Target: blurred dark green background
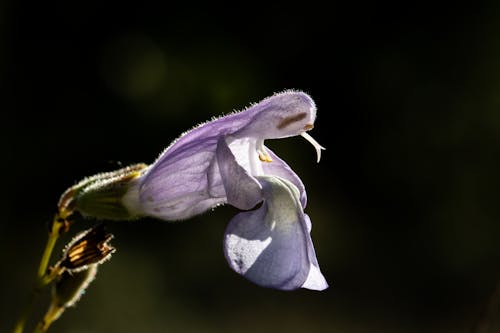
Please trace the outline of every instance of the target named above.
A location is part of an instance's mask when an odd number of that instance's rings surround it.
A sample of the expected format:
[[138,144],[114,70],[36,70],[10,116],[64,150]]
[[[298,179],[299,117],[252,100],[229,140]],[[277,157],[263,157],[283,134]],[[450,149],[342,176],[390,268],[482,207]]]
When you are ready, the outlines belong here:
[[[258,7],[250,3],[221,6],[189,2],[153,4],[146,2],[33,2],[11,0],[0,4],[0,72],[2,80],[1,156],[2,176],[0,235],[0,332],[8,332],[30,289],[46,237],[45,231],[62,191],[84,177],[136,162],[150,163],[177,135],[206,119],[244,107],[285,88],[303,89],[317,101],[318,120],[311,134],[327,148],[317,165],[313,148],[301,137],[267,143],[301,175],[309,194],[307,211],[313,222],[312,235],[320,265],[331,286],[326,292],[307,291],[281,292],[257,287],[229,270],[222,253],[222,236],[227,223],[237,210],[226,206],[181,224],[151,220],[107,224],[118,250],[110,262],[102,265],[97,279],[75,309],[71,309],[52,327],[53,332],[433,332],[472,332],[500,277],[499,175],[500,163],[500,9],[494,2],[460,5],[333,2],[332,7],[285,3]],[[489,332],[500,332],[500,310],[493,311]],[[73,226],[72,233],[92,226],[96,221],[85,221]],[[46,305],[42,297],[32,318],[38,319]]]

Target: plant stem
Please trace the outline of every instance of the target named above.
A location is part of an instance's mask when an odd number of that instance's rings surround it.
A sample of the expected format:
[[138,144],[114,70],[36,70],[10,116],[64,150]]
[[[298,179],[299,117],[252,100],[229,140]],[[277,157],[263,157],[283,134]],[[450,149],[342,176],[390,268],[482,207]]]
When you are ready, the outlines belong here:
[[53,221],[49,232],[47,241],[38,269],[34,288],[14,328],[13,333],[23,333],[25,325],[33,306],[36,298],[40,292],[44,287],[52,282],[55,277],[55,274],[51,274],[47,272],[50,259],[56,243],[61,233],[65,232],[68,227],[68,223],[65,218],[69,215],[67,212],[61,212],[56,214]]
[[[46,246],[43,254],[41,259],[37,275],[37,282],[36,286],[42,286],[43,288],[43,282],[45,274],[46,276],[47,269],[51,255],[55,245],[58,238],[58,234],[53,232],[55,228],[51,228],[53,229],[49,234]],[[56,224],[55,222],[54,225]]]
[[34,333],[40,333],[47,332],[47,331],[52,323],[60,317],[63,312],[64,312],[65,308],[64,306],[58,306],[52,303],[49,309],[41,321],[39,322],[34,331]]

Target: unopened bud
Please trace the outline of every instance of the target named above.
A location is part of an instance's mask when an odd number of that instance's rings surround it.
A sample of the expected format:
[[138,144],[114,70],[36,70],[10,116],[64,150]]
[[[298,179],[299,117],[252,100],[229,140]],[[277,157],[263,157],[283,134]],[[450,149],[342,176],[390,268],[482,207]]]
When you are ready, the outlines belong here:
[[86,289],[95,278],[97,271],[99,265],[110,258],[115,249],[108,242],[113,238],[113,234],[106,233],[103,223],[99,225],[83,232],[78,235],[65,247],[62,258],[52,269],[52,273],[57,279],[53,286],[52,292],[51,303],[42,321],[38,324],[37,331],[45,332],[53,322],[59,318],[68,307],[74,306],[84,293]]
[[64,249],[62,259],[55,265],[59,269],[74,272],[85,270],[90,265],[95,264],[99,264],[110,258],[111,254],[115,252],[115,248],[110,245],[109,242],[113,237],[113,235],[106,232],[102,223],[94,228],[84,231],[75,237],[73,239]]

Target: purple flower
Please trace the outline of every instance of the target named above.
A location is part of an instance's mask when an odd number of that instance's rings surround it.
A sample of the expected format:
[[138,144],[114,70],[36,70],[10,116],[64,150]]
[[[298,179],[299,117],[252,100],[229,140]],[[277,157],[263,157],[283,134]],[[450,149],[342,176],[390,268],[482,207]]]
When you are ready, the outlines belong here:
[[316,116],[316,108],[312,99],[304,92],[286,91],[265,99],[241,112],[234,113],[200,125],[184,134],[169,146],[151,166],[138,178],[134,181],[123,200],[124,205],[135,215],[144,215],[166,220],[182,220],[204,212],[219,205],[227,203],[245,211],[235,216],[230,222],[224,235],[224,253],[231,268],[253,282],[262,286],[286,290],[300,288],[322,290],[329,287],[320,271],[310,236],[311,224],[308,216],[303,211],[306,205],[306,192],[301,180],[288,165],[264,145],[264,140],[301,135],[314,145],[319,162],[322,147],[305,132],[312,129]]

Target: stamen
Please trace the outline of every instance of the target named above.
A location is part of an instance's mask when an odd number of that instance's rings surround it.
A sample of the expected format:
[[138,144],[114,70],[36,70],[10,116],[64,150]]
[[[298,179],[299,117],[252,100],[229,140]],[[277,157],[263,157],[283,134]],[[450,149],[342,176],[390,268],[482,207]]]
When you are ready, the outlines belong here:
[[265,162],[271,162],[273,161],[270,155],[266,152],[259,151],[259,157],[260,161]]
[[268,162],[268,163],[273,161],[270,155],[265,148],[264,144],[264,140],[258,140],[261,141],[257,143],[256,151],[257,150],[259,158],[261,162]]
[[320,162],[321,154],[321,150],[325,150],[327,148],[322,147],[314,138],[307,133],[306,132],[302,132],[300,135],[306,139],[307,141],[313,145],[316,151],[317,155],[317,160],[318,164]]

